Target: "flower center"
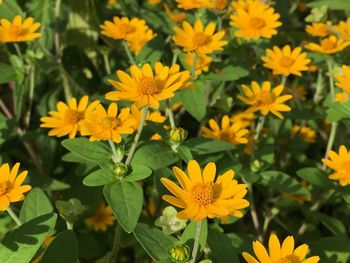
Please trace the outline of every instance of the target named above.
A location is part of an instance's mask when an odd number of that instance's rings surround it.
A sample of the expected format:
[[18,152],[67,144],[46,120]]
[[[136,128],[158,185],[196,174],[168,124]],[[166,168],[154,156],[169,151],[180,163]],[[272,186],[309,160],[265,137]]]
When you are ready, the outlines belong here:
[[196,203],[199,205],[205,205],[213,203],[214,199],[214,196],[213,183],[201,183],[192,187],[191,191],[195,202]]
[[256,29],[260,29],[264,27],[265,25],[265,20],[261,18],[257,17],[253,17],[252,19],[251,17],[249,24],[252,28]]
[[0,196],[3,196],[9,189],[10,184],[6,181],[7,182],[4,182],[0,183]]
[[301,263],[299,259],[294,255],[289,255],[285,257],[278,260],[276,263]]
[[329,39],[324,39],[326,40],[323,40],[321,44],[324,49],[327,50],[333,49],[336,45],[337,44],[333,41]]
[[229,131],[222,131],[220,135],[220,139],[225,141],[230,142],[234,139],[235,135],[234,133],[230,133]]
[[104,118],[102,122],[102,126],[105,128],[109,128],[114,129],[118,126],[120,125],[120,121],[118,119],[111,117],[108,117]]
[[202,46],[210,43],[211,39],[210,36],[208,36],[202,32],[198,32],[193,36],[193,40],[192,38],[194,44],[198,46]]
[[153,78],[146,77],[142,77],[139,82],[139,89],[142,94],[147,95],[151,95],[155,94],[157,90],[155,80],[154,82]]
[[23,28],[20,26],[15,25],[11,25],[10,30],[9,28],[9,33],[10,31],[11,35],[16,36],[24,36],[28,34],[29,32],[29,28]]
[[259,105],[263,105],[270,104],[273,102],[274,102],[274,98],[272,94],[270,92],[266,91],[262,91],[257,98],[257,102]]
[[289,67],[293,65],[294,61],[294,59],[290,57],[284,56],[280,59],[280,66],[288,68]]
[[127,35],[135,32],[136,30],[136,28],[135,27],[130,25],[126,23],[123,23],[121,27],[120,28],[121,33],[125,35]]
[[86,113],[71,109],[68,109],[65,113],[64,118],[66,123],[72,124],[76,124],[80,122],[80,121],[84,119]]

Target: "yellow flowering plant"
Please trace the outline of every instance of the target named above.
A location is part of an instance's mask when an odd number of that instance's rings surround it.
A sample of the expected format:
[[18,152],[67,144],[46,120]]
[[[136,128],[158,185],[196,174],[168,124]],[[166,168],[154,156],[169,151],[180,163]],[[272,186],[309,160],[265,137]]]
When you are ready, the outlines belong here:
[[196,0],[94,1],[4,0],[0,4],[0,262],[89,262],[234,263],[239,262],[260,263],[347,263],[350,259],[350,232],[348,226],[350,215],[350,146],[348,142],[350,113],[349,7],[345,1]]

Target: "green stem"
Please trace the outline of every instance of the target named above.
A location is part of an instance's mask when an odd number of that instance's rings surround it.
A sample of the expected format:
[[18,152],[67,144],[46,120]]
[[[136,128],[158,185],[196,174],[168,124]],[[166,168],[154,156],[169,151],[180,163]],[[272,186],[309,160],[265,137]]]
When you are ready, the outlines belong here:
[[316,88],[315,93],[313,99],[314,103],[317,104],[322,98],[321,96],[324,84],[323,86],[323,83],[322,70],[320,69],[319,68],[318,73],[316,85]]
[[25,120],[25,126],[28,130],[30,125],[31,112],[33,104],[34,95],[35,83],[35,67],[34,65],[31,67],[29,79],[30,83],[29,88],[29,100],[28,109]]
[[333,61],[332,57],[328,57],[330,58],[327,58],[327,62],[329,78],[330,91],[331,93],[332,101],[334,101],[335,97],[334,78],[333,80]]
[[172,61],[172,65],[176,64],[178,56],[178,52],[175,48],[173,55]]
[[115,228],[115,232],[113,244],[111,253],[110,260],[109,262],[112,263],[117,262],[118,253],[120,249],[121,239],[122,235],[122,231],[123,231],[120,225],[120,224],[117,223]]
[[102,54],[104,63],[105,69],[108,75],[111,75],[112,71],[111,70],[110,61],[109,63],[108,53],[107,55],[104,51]]
[[[328,140],[325,154],[324,158],[326,159],[328,158],[328,154],[331,149],[332,149],[334,142],[337,130],[338,124],[337,122],[332,122],[331,127],[331,131]],[[325,170],[326,170],[327,167],[326,164],[323,164],[322,169]]]
[[134,59],[128,46],[126,41],[123,40],[122,43],[127,55],[129,60],[132,65],[135,65],[136,64]]
[[281,85],[283,85],[285,87],[286,86],[287,78],[286,76],[282,75]]
[[195,237],[193,249],[192,254],[191,263],[195,263],[196,261],[197,256],[199,247],[200,236],[202,224],[203,224],[203,221],[199,221],[201,222],[197,222]]
[[15,51],[16,49],[17,54],[20,58],[21,59],[23,60],[23,55],[18,44],[16,43],[14,43]]
[[174,128],[175,126],[174,116],[172,111],[170,103],[170,99],[167,99],[166,102],[167,107],[166,110],[167,116],[168,116],[171,128]]
[[258,215],[256,209],[254,198],[253,186],[250,183],[246,182],[245,182],[248,186],[248,195],[250,203],[250,212],[253,222],[254,227],[258,235],[258,240],[262,242],[263,240],[262,230],[261,227]]
[[114,142],[112,140],[108,140],[110,146],[113,154],[112,155],[112,159],[114,163],[117,163],[118,161],[118,157],[117,150],[116,150]]
[[15,213],[10,206],[7,208],[8,215],[9,214],[12,218],[15,222],[16,222],[17,226],[21,226],[22,224],[20,220],[16,214]]
[[260,116],[258,122],[256,130],[256,133],[254,137],[254,141],[257,141],[259,138],[260,134],[265,122],[266,118],[265,116]]
[[131,162],[136,149],[137,144],[141,135],[144,126],[144,122],[145,122],[148,110],[148,107],[146,106],[144,106],[142,110],[142,115],[138,128],[137,132],[134,138],[134,140],[129,152],[127,159],[125,163],[126,165],[130,165]]
[[195,52],[194,51],[193,56],[191,71],[192,76],[193,74],[193,79],[196,79],[197,78],[196,71],[196,67],[198,56],[199,55]]
[[67,221],[66,220],[66,225],[68,230],[72,230],[73,232],[74,228],[74,224]]
[[68,80],[65,74],[61,71],[61,77],[63,85],[63,87],[66,103],[70,102],[69,101],[72,97],[72,96]]

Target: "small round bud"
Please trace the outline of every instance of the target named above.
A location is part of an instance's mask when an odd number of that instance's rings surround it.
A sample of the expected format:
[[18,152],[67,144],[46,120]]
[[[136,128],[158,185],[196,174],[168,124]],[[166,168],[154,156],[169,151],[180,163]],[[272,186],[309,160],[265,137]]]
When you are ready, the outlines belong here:
[[250,167],[253,172],[257,172],[262,168],[263,164],[264,163],[259,160],[253,160],[255,161],[251,162]]
[[190,247],[184,244],[174,244],[168,251],[168,253],[172,261],[179,263],[187,262],[190,257]]
[[115,177],[120,178],[124,177],[127,174],[128,170],[128,166],[123,163],[116,163],[114,167],[114,171]]
[[188,132],[184,129],[179,127],[173,127],[169,132],[169,137],[172,143],[176,145],[181,143],[185,141],[187,137]]

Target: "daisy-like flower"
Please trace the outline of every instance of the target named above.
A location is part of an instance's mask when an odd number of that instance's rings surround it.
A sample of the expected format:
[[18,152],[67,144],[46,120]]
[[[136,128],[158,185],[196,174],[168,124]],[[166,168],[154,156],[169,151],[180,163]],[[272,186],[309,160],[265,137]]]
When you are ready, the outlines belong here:
[[160,4],[159,3],[163,0],[147,0],[148,3],[154,5]]
[[286,44],[282,49],[276,46],[273,47],[273,50],[269,49],[266,50],[267,55],[260,58],[265,62],[264,66],[272,70],[274,75],[282,75],[287,77],[291,74],[298,76],[301,76],[301,71],[308,71],[308,64],[312,61],[306,57],[308,53],[302,52],[302,48],[298,47],[292,50],[290,46]]
[[184,220],[190,219],[196,221],[200,221],[205,218],[209,218],[224,217],[230,215],[237,217],[244,216],[240,210],[249,206],[249,202],[243,198],[247,192],[247,184],[238,184],[237,180],[234,180],[234,171],[230,170],[219,176],[215,182],[216,170],[216,166],[213,162],[208,163],[202,172],[197,160],[190,160],[187,167],[188,175],[178,167],[173,167],[173,172],[181,186],[166,178],[161,178],[161,181],[165,186],[174,196],[164,194],[163,199],[169,203],[184,210],[177,213],[177,218]]
[[235,27],[238,29],[235,33],[236,36],[248,39],[257,39],[261,37],[266,38],[271,38],[272,36],[277,34],[276,28],[283,24],[277,20],[281,17],[280,16],[272,7],[266,7],[266,5],[254,2],[255,3],[250,4],[247,10],[241,9],[237,9],[236,13],[230,17],[231,19],[230,25]]
[[307,25],[305,29],[306,32],[311,35],[317,37],[325,37],[329,35],[334,34],[328,29],[332,26],[332,22],[330,21],[325,22],[327,23],[312,23],[311,25]]
[[350,41],[350,19],[349,17],[346,21],[342,21],[337,25],[334,26],[335,31],[338,32],[341,38],[346,40],[349,41]]
[[213,7],[212,0],[176,0],[177,4],[178,4],[178,8],[181,8],[187,10],[199,8],[211,8]]
[[247,138],[246,138],[249,132],[250,131],[244,128],[243,128],[240,122],[232,123],[231,124],[230,119],[227,115],[223,116],[223,117],[221,121],[221,128],[218,124],[214,119],[210,119],[209,121],[209,125],[210,129],[206,127],[202,127],[202,131],[203,137],[210,138],[217,140],[227,141],[228,142],[234,144],[245,144],[248,142]]
[[96,100],[90,104],[88,104],[88,96],[83,96],[77,104],[76,98],[70,98],[68,105],[63,102],[57,102],[57,111],[51,111],[48,113],[50,116],[40,118],[42,123],[39,127],[46,128],[51,128],[48,134],[50,136],[55,136],[60,137],[68,135],[71,139],[75,137],[80,128],[80,124],[85,118],[86,114],[93,111],[100,102]]
[[292,137],[297,136],[298,136],[306,142],[310,143],[314,143],[316,139],[316,131],[309,127],[297,125],[294,125],[291,130],[291,133]]
[[[201,71],[208,72],[210,63],[213,61],[213,58],[205,54],[201,54],[201,53],[197,55],[197,57],[195,67],[195,72],[197,76],[203,72]],[[185,62],[187,66],[192,67],[194,56],[194,52],[188,52],[186,55]]]
[[264,1],[258,0],[234,0],[233,2],[232,0],[231,6],[233,10],[237,11],[239,9],[243,9],[241,10],[247,11],[249,10],[249,6],[251,6],[253,4],[258,4],[265,5],[266,8],[268,8],[268,4],[263,2]]
[[291,108],[283,103],[290,99],[294,96],[290,95],[280,95],[283,91],[284,87],[283,85],[279,85],[271,90],[271,82],[265,81],[261,88],[257,82],[253,81],[251,83],[252,89],[245,85],[241,86],[246,97],[239,95],[238,96],[239,99],[249,105],[251,107],[246,111],[251,112],[260,111],[261,114],[265,116],[270,112],[278,117],[278,118],[282,119],[285,117],[279,112],[287,112],[291,110]]
[[100,25],[101,29],[102,29],[101,34],[114,39],[120,39],[127,40],[134,39],[140,36],[140,33],[143,37],[144,32],[145,32],[150,28],[146,25],[146,21],[141,19],[135,18],[130,19],[127,17],[119,17],[115,16],[114,18],[113,16],[113,22],[109,21],[105,21],[103,25]]
[[215,33],[216,25],[215,23],[209,23],[205,28],[200,20],[196,20],[193,28],[188,22],[184,21],[182,25],[184,28],[175,27],[175,34],[172,38],[176,45],[182,47],[185,52],[189,52],[194,51],[198,53],[207,54],[211,53],[215,51],[223,50],[223,46],[227,44],[227,41],[221,40],[225,34],[224,29],[219,32]]
[[24,171],[19,174],[18,173],[20,165],[21,164],[17,163],[10,169],[9,164],[5,163],[0,168],[0,211],[4,211],[8,209],[10,205],[10,203],[15,202],[21,201],[25,199],[24,193],[25,193],[32,189],[30,185],[22,185],[22,184],[26,178],[28,172]]
[[346,66],[347,65],[342,65],[342,68],[343,74],[337,73],[336,75],[335,73],[336,82],[336,86],[337,86],[342,89],[343,92],[339,93],[336,94],[336,101],[340,102],[344,102],[348,101],[350,94],[350,67]]
[[165,2],[163,5],[163,6],[166,13],[170,19],[171,20],[176,23],[179,23],[185,20],[186,18],[186,14],[183,12],[177,12],[175,15],[174,13]]
[[329,176],[330,179],[334,180],[338,180],[341,186],[345,186],[350,185],[350,153],[344,145],[341,145],[339,149],[339,153],[338,154],[335,152],[331,150],[328,153],[329,159],[322,158],[322,162],[325,164],[330,168],[335,171],[335,172],[330,175]]
[[230,119],[232,123],[240,123],[243,128],[249,127],[254,119],[256,118],[255,114],[252,112],[243,111],[241,112],[236,112],[232,115],[231,115]]
[[106,111],[104,107],[100,104],[96,107],[95,111],[87,113],[85,120],[81,124],[81,134],[84,136],[90,136],[90,141],[111,140],[117,143],[120,143],[122,139],[121,135],[126,134],[132,134],[134,131],[133,127],[134,127],[135,120],[130,116],[130,108],[123,108],[118,115],[118,107],[116,103],[111,103]]
[[[147,112],[146,121],[150,121],[156,123],[163,123],[166,119],[167,118],[158,111],[151,112],[149,111]],[[134,118],[135,122],[134,123],[133,129],[136,130],[138,129],[138,126],[141,120],[142,114],[141,110],[137,107],[134,105],[132,105],[131,108],[131,117]],[[143,124],[146,125],[146,122]]]
[[146,44],[150,41],[156,36],[151,29],[148,29],[148,30],[144,32],[140,32],[137,36],[131,37],[130,37],[128,41],[128,45],[131,49],[136,55],[139,54],[139,53],[145,45]]
[[269,253],[265,248],[259,241],[253,241],[253,248],[255,255],[257,258],[256,260],[253,256],[246,252],[242,254],[247,263],[270,263],[274,262],[279,263],[317,263],[321,259],[317,256],[313,256],[305,259],[308,251],[308,245],[306,244],[301,245],[295,248],[295,244],[293,236],[289,236],[285,239],[281,246],[279,239],[275,234],[271,234],[269,240]]
[[106,98],[110,100],[124,100],[134,102],[137,107],[141,107],[146,106],[157,109],[159,106],[159,101],[165,100],[174,96],[174,92],[179,89],[189,87],[191,78],[189,71],[179,71],[179,66],[177,65],[170,68],[161,64],[158,61],[155,66],[155,72],[154,74],[150,65],[145,63],[141,69],[135,65],[130,67],[131,76],[123,71],[119,70],[117,71],[117,75],[120,81],[108,80],[112,85],[118,89],[118,91],[111,91],[106,94]]
[[22,17],[17,15],[14,18],[12,22],[4,18],[0,20],[0,42],[21,42],[30,41],[40,37],[42,33],[36,33],[37,29],[42,25],[37,22],[33,24],[34,20],[31,16],[27,18],[23,21]]
[[84,220],[85,224],[96,231],[106,231],[108,227],[109,226],[113,225],[115,220],[115,217],[111,208],[104,203],[102,203],[98,208],[94,215],[91,215],[93,216]]
[[305,47],[311,51],[323,54],[333,54],[338,52],[342,50],[350,45],[350,42],[332,35],[325,39],[321,40],[320,44],[314,43],[308,43]]

